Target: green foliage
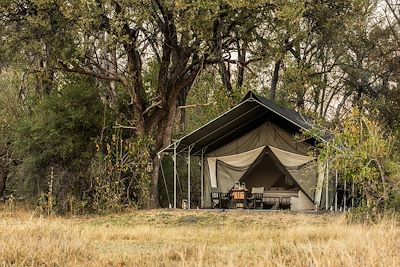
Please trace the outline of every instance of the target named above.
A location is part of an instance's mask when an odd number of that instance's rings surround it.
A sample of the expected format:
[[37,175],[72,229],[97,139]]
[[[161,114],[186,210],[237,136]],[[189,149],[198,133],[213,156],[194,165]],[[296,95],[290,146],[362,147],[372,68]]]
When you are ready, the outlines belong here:
[[39,165],[52,164],[64,166],[72,162],[90,158],[89,148],[94,149],[90,145],[90,141],[93,137],[98,135],[101,129],[102,123],[103,106],[97,93],[94,89],[95,85],[92,83],[87,84],[86,81],[77,81],[67,80],[65,85],[63,85],[44,99],[38,106],[34,108],[32,116],[28,116],[22,123],[18,132],[20,140],[25,140],[22,149],[36,156],[36,161]]
[[23,110],[23,108],[20,103],[18,92],[18,82],[20,78],[20,72],[11,68],[8,70],[4,70],[0,76],[0,199],[2,199],[3,195],[8,196],[13,193],[8,188],[7,184],[9,184],[9,179],[12,174],[13,167],[16,161],[13,154],[14,147],[13,136],[16,129]]
[[344,120],[339,131],[335,132],[334,138],[324,145],[321,156],[333,163],[334,168],[340,172],[341,177],[349,182],[354,182],[356,188],[362,196],[361,203],[362,208],[369,212],[374,211],[386,211],[390,209],[398,210],[400,202],[399,201],[400,169],[398,146],[394,137],[384,131],[378,123],[369,119],[358,111],[354,110],[348,118]]
[[104,153],[100,153],[100,145],[97,143],[98,152],[96,156],[92,161],[90,168],[92,189],[92,208],[97,212],[102,213],[106,213],[120,210],[124,207],[145,207],[149,205],[145,201],[149,199],[150,180],[150,175],[152,171],[152,166],[149,152],[153,143],[152,139],[132,138],[123,138],[123,130],[118,129],[106,143]]
[[[205,0],[201,1],[75,0],[0,0],[0,111],[0,189],[5,178],[13,176],[8,183],[23,195],[37,195],[48,191],[49,171],[54,166],[54,193],[57,209],[78,212],[91,208],[98,212],[117,210],[123,205],[144,207],[150,195],[151,177],[156,171],[152,166],[158,152],[170,139],[190,132],[237,104],[249,89],[267,95],[274,65],[278,67],[276,75],[277,99],[281,103],[318,116],[323,120],[338,121],[347,108],[355,105],[366,110],[377,121],[382,120],[392,132],[399,132],[398,92],[399,72],[398,56],[399,34],[398,7],[393,4],[364,0],[315,1],[269,1]],[[398,172],[396,142],[382,130],[380,124],[355,119],[355,115],[349,118],[325,150],[327,156],[334,157],[345,178],[356,181],[368,201],[387,208],[399,199],[398,190],[393,190]],[[128,126],[125,130],[108,130],[115,122]],[[66,73],[74,72],[77,76],[63,75],[62,70]],[[115,116],[111,120],[109,106]],[[174,123],[180,125],[170,131]],[[386,10],[383,6],[395,8]]]
[[66,77],[61,85],[49,95],[43,98],[37,106],[33,107],[32,112],[26,114],[19,124],[15,136],[15,154],[21,163],[17,167],[13,183],[21,195],[35,195],[39,193],[48,191],[48,180],[50,169],[54,166],[54,195],[61,210],[64,205],[64,201],[69,193],[80,195],[88,182],[87,167],[94,154],[94,139],[102,132],[104,120],[109,112],[105,112],[105,108],[96,90],[93,81],[81,79],[74,77]]
[[192,107],[187,108],[185,115],[186,115],[187,126],[184,133],[177,132],[178,135],[186,134],[196,129],[230,109],[241,101],[248,90],[248,88],[244,87],[239,90],[236,90],[232,92],[228,92],[221,84],[214,72],[210,71],[202,74],[198,81],[194,84],[194,88],[189,94],[187,100],[187,105]]

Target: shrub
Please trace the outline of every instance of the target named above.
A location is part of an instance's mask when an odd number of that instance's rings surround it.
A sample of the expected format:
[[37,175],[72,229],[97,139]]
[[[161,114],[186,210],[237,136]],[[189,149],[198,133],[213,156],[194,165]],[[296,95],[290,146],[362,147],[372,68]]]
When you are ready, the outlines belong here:
[[340,172],[342,179],[354,183],[356,190],[360,195],[360,206],[358,211],[369,216],[373,213],[385,212],[398,209],[399,195],[400,175],[399,177],[400,166],[398,159],[398,153],[396,140],[394,136],[384,130],[379,123],[371,120],[355,109],[350,116],[344,120],[339,130],[335,132],[334,138],[324,145],[322,152],[323,157],[328,158],[333,163],[335,168]]
[[18,126],[15,138],[15,153],[21,162],[18,166],[12,181],[19,195],[38,197],[41,193],[48,194],[49,190],[49,175],[54,167],[53,188],[53,194],[57,210],[61,212],[67,211],[67,197],[73,195],[78,199],[82,199],[85,192],[89,186],[88,167],[95,152],[94,141],[104,128],[103,121],[103,114],[107,115],[105,108],[99,95],[94,81],[69,77],[64,83],[47,95],[29,112],[25,116]]

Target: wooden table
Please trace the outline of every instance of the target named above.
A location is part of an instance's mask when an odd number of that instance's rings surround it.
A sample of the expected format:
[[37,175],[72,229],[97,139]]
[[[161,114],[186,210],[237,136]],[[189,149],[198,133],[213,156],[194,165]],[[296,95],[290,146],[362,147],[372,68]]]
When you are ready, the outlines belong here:
[[234,207],[238,209],[243,209],[245,208],[246,194],[248,191],[248,189],[238,188],[240,189],[231,189],[231,191],[230,191],[232,199],[231,200],[234,205],[235,203],[235,206]]

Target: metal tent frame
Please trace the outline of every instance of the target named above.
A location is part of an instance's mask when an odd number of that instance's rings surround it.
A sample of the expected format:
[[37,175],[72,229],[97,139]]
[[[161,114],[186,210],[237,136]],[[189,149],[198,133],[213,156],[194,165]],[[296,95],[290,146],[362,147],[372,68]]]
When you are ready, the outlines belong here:
[[[168,146],[158,152],[159,156],[163,153],[172,153],[173,165],[174,194],[173,201],[173,208],[177,209],[177,155],[181,153],[187,153],[187,163],[188,173],[187,177],[188,191],[188,208],[191,209],[191,157],[194,156],[200,157],[201,178],[201,208],[204,208],[204,155],[219,148],[240,136],[256,128],[268,119],[273,120],[286,129],[294,133],[303,130],[308,131],[312,129],[312,124],[308,118],[293,110],[279,106],[273,102],[250,91],[240,103],[196,130],[173,142]],[[305,141],[312,143],[321,141],[324,142],[331,137],[323,132],[321,136],[311,137]]]

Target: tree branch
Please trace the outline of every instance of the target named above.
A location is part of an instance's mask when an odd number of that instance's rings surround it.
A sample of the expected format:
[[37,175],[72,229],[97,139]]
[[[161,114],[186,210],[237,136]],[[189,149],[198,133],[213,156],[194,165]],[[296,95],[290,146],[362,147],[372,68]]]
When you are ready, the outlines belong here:
[[216,103],[214,102],[207,102],[209,103],[198,104],[194,104],[182,106],[179,106],[178,109],[183,109],[190,108],[201,107],[208,106]]
[[110,81],[123,82],[123,78],[122,80],[121,77],[119,77],[109,74],[100,74],[86,67],[82,67],[76,66],[68,67],[68,65],[61,61],[58,61],[58,62],[62,68],[61,69],[61,70],[72,73],[77,73],[85,75],[104,80]]

